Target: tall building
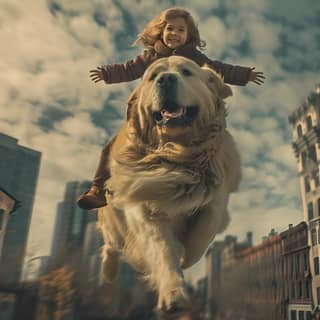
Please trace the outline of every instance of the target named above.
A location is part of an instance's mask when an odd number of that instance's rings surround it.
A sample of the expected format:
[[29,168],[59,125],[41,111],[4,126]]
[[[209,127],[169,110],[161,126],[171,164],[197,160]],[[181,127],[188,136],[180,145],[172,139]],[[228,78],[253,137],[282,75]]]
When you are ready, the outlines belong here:
[[60,267],[68,263],[75,272],[75,278],[78,284],[78,288],[82,291],[83,295],[88,295],[100,285],[101,260],[100,256],[103,243],[102,237],[96,226],[96,214],[78,207],[76,202],[79,195],[89,188],[91,183],[90,181],[73,181],[66,184],[64,199],[58,205],[55,226],[53,236],[51,256],[53,266]]
[[91,182],[87,181],[81,182],[77,181],[67,182],[63,201],[58,204],[55,226],[52,245],[52,253],[53,259],[56,259],[58,264],[60,264],[68,260],[72,261],[76,254],[80,259],[81,257],[85,239],[86,228],[88,223],[96,219],[95,215],[84,210],[78,207],[76,201],[80,194],[89,188]]
[[13,194],[21,202],[21,206],[16,213],[12,214],[8,222],[5,236],[3,246],[2,256],[0,262],[0,282],[4,282],[12,284],[17,284],[20,280],[24,258],[33,207],[40,165],[41,153],[18,144],[18,140],[10,136],[0,133],[0,153],[1,157],[0,166],[0,184],[8,193]]
[[312,288],[313,306],[315,313],[320,307],[320,277],[319,266],[320,244],[320,181],[319,177],[320,143],[320,85],[317,85],[315,92],[310,93],[300,107],[289,116],[289,122],[291,126],[293,137],[293,146],[297,160],[298,166],[298,173],[300,181],[300,186],[304,215],[304,220],[308,226],[308,243],[310,247],[310,268],[312,279]]

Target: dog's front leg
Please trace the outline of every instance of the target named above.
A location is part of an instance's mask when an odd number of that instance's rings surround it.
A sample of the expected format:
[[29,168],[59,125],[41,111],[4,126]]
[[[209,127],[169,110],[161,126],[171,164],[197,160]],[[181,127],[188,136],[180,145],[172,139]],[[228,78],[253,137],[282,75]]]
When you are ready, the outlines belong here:
[[184,248],[177,238],[174,235],[167,221],[156,222],[154,226],[159,233],[154,239],[153,245],[155,246],[155,254],[153,264],[155,268],[159,291],[158,306],[159,309],[171,310],[172,308],[181,307],[186,303],[187,297],[183,275],[180,265],[180,261],[184,255]]
[[[184,247],[174,234],[168,219],[164,218],[150,218],[147,208],[142,208],[143,214],[139,217],[143,220],[137,226],[137,231],[136,245],[138,245],[148,270],[148,277],[151,285],[157,289],[159,294],[157,307],[160,309],[169,310],[173,307],[185,304],[187,297],[183,275],[180,265],[180,261],[184,254]],[[132,218],[134,217],[133,212],[127,214]]]
[[225,229],[229,222],[229,215],[227,209],[228,197],[227,193],[221,192],[218,201],[214,201],[201,209],[197,212],[195,217],[192,217],[192,225],[188,226],[185,238],[182,242],[185,248],[185,255],[182,260],[181,268],[186,268],[190,267],[200,259],[214,238],[216,234],[221,232]]

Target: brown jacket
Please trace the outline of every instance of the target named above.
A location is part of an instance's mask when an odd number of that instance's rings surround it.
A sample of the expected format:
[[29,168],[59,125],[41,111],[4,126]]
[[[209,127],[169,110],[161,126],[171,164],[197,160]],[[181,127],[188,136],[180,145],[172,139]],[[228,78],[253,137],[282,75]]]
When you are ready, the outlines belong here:
[[230,64],[226,64],[216,60],[214,61],[209,58],[194,47],[192,47],[188,44],[173,50],[163,44],[160,40],[155,43],[154,47],[146,50],[135,58],[134,59],[121,64],[110,64],[101,66],[103,69],[103,77],[105,82],[109,84],[132,81],[142,77],[145,71],[155,60],[173,55],[182,56],[190,59],[197,63],[200,67],[206,64],[214,70],[222,75],[225,83],[243,86],[248,83],[251,70],[251,68],[240,66],[235,66]]

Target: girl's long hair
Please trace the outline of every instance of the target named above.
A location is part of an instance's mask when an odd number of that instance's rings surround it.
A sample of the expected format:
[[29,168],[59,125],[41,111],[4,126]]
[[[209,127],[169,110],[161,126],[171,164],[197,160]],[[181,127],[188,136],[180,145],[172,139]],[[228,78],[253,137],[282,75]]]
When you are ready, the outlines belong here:
[[188,38],[186,43],[192,46],[197,47],[201,50],[204,50],[206,46],[206,42],[200,38],[199,30],[193,18],[189,12],[184,9],[178,7],[174,7],[163,11],[157,16],[150,21],[139,35],[133,44],[136,45],[141,45],[145,47],[153,47],[156,41],[161,40],[163,32],[168,20],[176,18],[182,18],[186,21]]

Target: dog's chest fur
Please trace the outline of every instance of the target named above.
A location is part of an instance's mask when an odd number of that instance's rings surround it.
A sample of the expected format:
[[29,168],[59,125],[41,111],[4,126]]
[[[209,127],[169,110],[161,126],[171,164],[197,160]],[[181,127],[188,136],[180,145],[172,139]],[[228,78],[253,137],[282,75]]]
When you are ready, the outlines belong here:
[[151,166],[146,166],[144,169],[138,166],[133,167],[115,162],[113,163],[114,179],[110,179],[108,186],[113,192],[112,204],[120,208],[123,207],[124,202],[127,207],[129,201],[133,204],[144,202],[149,212],[150,216],[156,217],[163,216],[169,219],[179,215],[183,215],[187,216],[192,215],[195,211],[213,201],[221,182],[221,168],[213,161],[208,161],[206,165],[200,168],[179,164],[164,162]]

